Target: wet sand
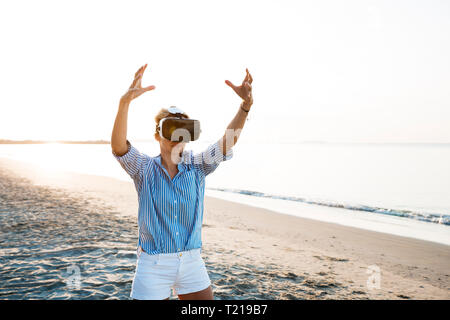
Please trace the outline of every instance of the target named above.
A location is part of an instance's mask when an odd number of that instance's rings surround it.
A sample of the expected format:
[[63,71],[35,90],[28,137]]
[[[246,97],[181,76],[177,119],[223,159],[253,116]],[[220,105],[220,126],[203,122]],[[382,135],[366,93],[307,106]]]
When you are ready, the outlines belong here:
[[[203,255],[212,283],[215,299],[450,299],[450,246],[300,218],[206,196],[205,204],[204,225],[202,233]],[[137,197],[133,184],[111,178],[77,174],[45,172],[27,164],[0,158],[0,249],[0,299],[128,299],[136,261],[135,248],[137,240]],[[379,270],[379,287],[376,281],[367,284],[369,277],[378,277],[369,270]],[[80,287],[74,287],[71,280],[79,271]]]

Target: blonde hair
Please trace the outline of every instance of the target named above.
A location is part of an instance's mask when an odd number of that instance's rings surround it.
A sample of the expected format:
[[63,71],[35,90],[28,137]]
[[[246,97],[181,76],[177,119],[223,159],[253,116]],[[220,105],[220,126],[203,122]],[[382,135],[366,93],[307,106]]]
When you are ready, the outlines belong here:
[[[156,122],[155,129],[155,134],[158,134],[157,128],[161,120],[168,117],[172,117],[175,116],[175,115],[169,112],[168,109],[162,107],[155,117],[155,124]],[[189,116],[185,113],[181,114],[177,114],[184,118],[187,118],[188,120]]]

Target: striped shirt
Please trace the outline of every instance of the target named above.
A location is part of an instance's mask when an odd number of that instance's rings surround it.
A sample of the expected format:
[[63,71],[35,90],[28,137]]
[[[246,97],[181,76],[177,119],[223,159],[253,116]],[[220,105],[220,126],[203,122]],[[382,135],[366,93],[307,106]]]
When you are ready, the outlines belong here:
[[226,155],[223,155],[218,141],[211,145],[203,152],[194,154],[192,150],[182,152],[181,161],[177,164],[179,172],[172,180],[161,162],[161,155],[151,157],[141,153],[127,140],[128,150],[122,157],[112,153],[123,168],[132,178],[138,195],[139,206],[138,217],[138,229],[139,237],[138,244],[147,254],[171,253],[198,248],[202,247],[201,230],[203,218],[205,183],[205,177],[214,171],[222,161],[229,160],[233,155],[233,150],[229,150]]

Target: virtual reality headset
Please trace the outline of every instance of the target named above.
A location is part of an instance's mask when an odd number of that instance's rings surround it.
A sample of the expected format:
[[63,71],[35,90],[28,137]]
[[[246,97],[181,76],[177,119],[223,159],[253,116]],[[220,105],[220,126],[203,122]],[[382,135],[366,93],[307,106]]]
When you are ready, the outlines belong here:
[[187,142],[194,141],[198,139],[201,131],[200,127],[200,123],[198,120],[182,118],[183,111],[175,107],[171,107],[167,110],[175,116],[161,119],[156,129],[160,136],[168,140],[176,142]]

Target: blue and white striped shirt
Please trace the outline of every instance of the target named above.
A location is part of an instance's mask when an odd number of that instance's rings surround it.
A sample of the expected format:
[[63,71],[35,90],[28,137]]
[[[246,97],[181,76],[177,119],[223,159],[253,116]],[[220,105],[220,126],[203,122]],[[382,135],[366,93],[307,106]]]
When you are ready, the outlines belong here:
[[161,155],[151,157],[141,153],[127,140],[128,152],[122,156],[114,155],[124,169],[132,177],[138,196],[139,205],[138,220],[139,237],[138,244],[147,254],[171,253],[198,248],[202,247],[201,230],[203,218],[205,183],[205,177],[214,171],[222,161],[229,160],[233,155],[231,148],[224,157],[217,141],[202,152],[194,155],[192,150],[183,151],[178,167],[179,171],[172,181],[165,167],[161,163]]

